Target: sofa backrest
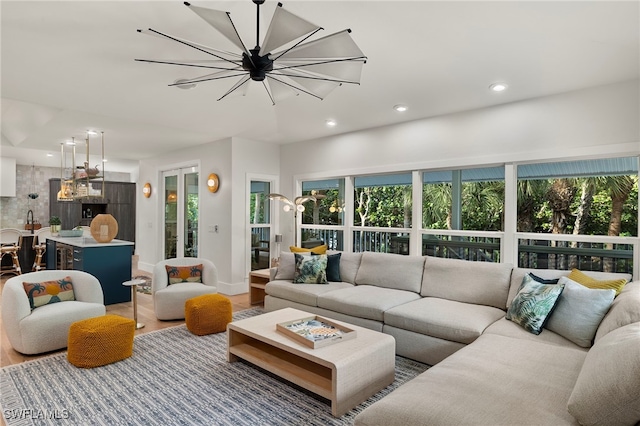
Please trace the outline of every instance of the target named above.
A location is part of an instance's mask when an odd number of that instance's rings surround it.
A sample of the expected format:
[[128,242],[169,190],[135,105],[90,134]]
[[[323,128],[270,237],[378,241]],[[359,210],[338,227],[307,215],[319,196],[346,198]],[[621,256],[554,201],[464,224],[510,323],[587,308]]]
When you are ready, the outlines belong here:
[[[507,301],[507,308],[510,306],[512,301],[516,295],[525,275],[531,272],[537,276],[544,279],[555,279],[569,275],[571,271],[567,270],[543,269],[514,268],[511,276],[511,280],[508,298]],[[624,278],[628,281],[632,278],[630,274],[601,272],[583,271],[587,275],[598,280],[608,280]]]
[[424,297],[436,297],[456,301],[491,306],[505,310],[509,287],[512,268],[512,264],[469,261],[425,256],[424,270],[420,294]]
[[636,281],[627,283],[618,296],[616,296],[611,306],[598,327],[595,337],[595,342],[597,342],[611,331],[629,324],[637,323],[637,325],[640,329],[640,281]]
[[363,252],[359,269],[358,269],[355,281],[356,285],[371,285],[381,287],[411,291],[416,293],[420,293],[424,263],[424,257],[382,253],[368,252]]
[[[362,253],[345,252],[341,252],[340,263],[340,273],[342,282],[355,283],[357,273],[361,263]],[[327,252],[329,254],[336,253],[338,252]]]

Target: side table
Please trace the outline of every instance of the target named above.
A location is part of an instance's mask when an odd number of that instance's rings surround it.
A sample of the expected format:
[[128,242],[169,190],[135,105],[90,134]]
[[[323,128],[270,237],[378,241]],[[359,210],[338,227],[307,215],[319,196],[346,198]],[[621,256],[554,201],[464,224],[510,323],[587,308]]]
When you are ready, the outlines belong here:
[[137,285],[141,285],[145,283],[145,281],[141,279],[136,279],[128,281],[122,283],[123,286],[127,286],[131,287],[132,293],[132,298],[134,313],[134,320],[136,324],[136,329],[140,329],[146,326],[143,324],[138,322],[137,317]]
[[270,281],[270,269],[263,269],[259,270],[255,270],[250,272],[249,277],[249,290],[250,304],[252,305],[259,304],[264,302],[265,292],[265,288],[266,284]]

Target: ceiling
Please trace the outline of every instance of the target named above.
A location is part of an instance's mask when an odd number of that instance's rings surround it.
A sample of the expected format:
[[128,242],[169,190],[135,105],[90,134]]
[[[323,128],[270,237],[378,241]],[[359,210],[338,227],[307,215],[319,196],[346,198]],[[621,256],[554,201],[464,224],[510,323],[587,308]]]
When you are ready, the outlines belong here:
[[[1,37],[2,151],[14,153],[22,149],[57,153],[60,143],[73,137],[83,138],[87,129],[104,130],[109,160],[137,160],[230,137],[275,143],[289,143],[364,129],[638,78],[640,58],[639,2],[547,1],[520,2],[500,1],[342,1],[284,0],[285,9],[323,27],[322,36],[350,27],[353,38],[368,58],[359,85],[342,85],[321,101],[305,94],[272,105],[263,88],[253,81],[248,95],[216,101],[236,81],[231,79],[202,83],[189,91],[167,86],[175,80],[205,74],[201,71],[176,66],[139,63],[133,59],[202,59],[201,53],[180,44],[136,32],[149,28],[224,50],[237,51],[235,47],[179,1],[4,1],[0,1]],[[193,5],[228,11],[246,45],[251,49],[255,40],[255,5],[249,0],[193,1]],[[261,9],[261,41],[277,2],[268,0]],[[506,92],[492,93],[487,87],[498,80],[509,84]],[[391,108],[398,103],[410,108],[402,115]],[[339,123],[331,129],[324,122],[331,117]]]

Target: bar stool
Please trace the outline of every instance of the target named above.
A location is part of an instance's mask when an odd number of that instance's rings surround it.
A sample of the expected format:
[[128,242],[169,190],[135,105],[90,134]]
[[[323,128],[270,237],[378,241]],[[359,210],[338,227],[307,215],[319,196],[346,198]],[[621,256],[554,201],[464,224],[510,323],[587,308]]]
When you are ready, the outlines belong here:
[[13,228],[0,229],[0,253],[1,251],[0,261],[5,255],[9,255],[12,259],[12,265],[7,267],[2,267],[0,270],[0,276],[4,274],[10,274],[21,275],[21,269],[18,257],[18,253],[22,243],[22,233],[20,230]]
[[50,227],[44,227],[38,230],[37,230],[33,239],[32,247],[36,253],[36,257],[34,263],[32,267],[32,271],[38,271],[42,269],[46,269],[46,263],[44,258],[43,260],[43,256],[46,251],[47,243],[46,244],[47,237],[51,237],[51,231]]

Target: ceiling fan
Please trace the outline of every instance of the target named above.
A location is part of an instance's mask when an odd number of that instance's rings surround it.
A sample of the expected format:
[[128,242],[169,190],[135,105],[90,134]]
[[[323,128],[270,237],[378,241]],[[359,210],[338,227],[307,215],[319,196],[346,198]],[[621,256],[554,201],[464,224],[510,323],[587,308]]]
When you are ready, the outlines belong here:
[[250,81],[262,83],[273,104],[289,96],[304,93],[322,99],[342,83],[359,84],[362,68],[367,58],[353,40],[348,29],[313,40],[308,40],[322,28],[285,10],[279,2],[261,46],[259,41],[260,33],[260,7],[266,0],[251,0],[257,6],[256,47],[248,50],[239,35],[229,13],[195,6],[185,2],[183,3],[242,51],[240,53],[228,52],[166,34],[150,28],[138,32],[156,36],[177,42],[207,55],[209,59],[189,60],[164,60],[136,59],[136,61],[209,69],[209,73],[198,77],[178,80],[168,86],[191,87],[198,83],[236,77],[241,77],[218,101],[235,92],[245,95]]

